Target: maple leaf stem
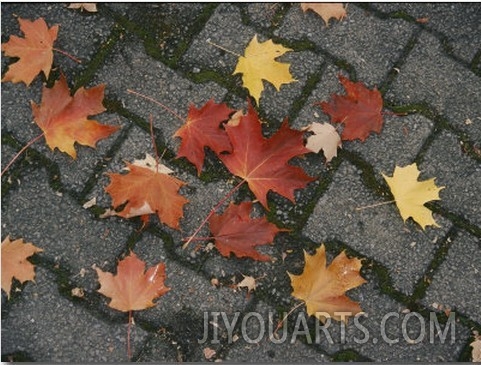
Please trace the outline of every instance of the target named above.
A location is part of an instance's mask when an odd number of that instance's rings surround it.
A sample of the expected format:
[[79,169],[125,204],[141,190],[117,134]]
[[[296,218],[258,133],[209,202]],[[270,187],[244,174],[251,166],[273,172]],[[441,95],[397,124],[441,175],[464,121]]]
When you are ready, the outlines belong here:
[[143,98],[152,102],[160,106],[182,122],[183,124],[185,121],[185,119],[180,116],[175,112],[171,109],[166,106],[160,102],[150,97],[130,89],[127,89],[127,92]]
[[132,310],[129,310],[128,324],[127,335],[127,355],[130,362],[132,356],[130,342],[131,329],[132,317]]
[[357,211],[366,209],[373,208],[384,205],[391,204],[395,202],[395,200],[391,200],[389,201],[381,202],[366,206],[356,207],[355,210]]
[[66,52],[60,49],[54,47],[53,50],[69,58],[78,63],[82,63],[82,61],[81,60]]
[[278,324],[275,330],[272,334],[273,335],[275,335],[280,328],[281,328],[283,324],[287,319],[289,315],[290,315],[298,308],[302,305],[304,304],[304,302],[300,302],[289,311]]
[[41,134],[31,140],[17,153],[2,171],[0,175],[0,177],[3,176],[3,175],[16,160],[22,153],[34,143],[44,136],[44,133],[41,133]]
[[202,228],[217,210],[247,181],[243,180],[239,183],[226,194],[218,203],[215,207],[213,207],[207,216],[198,227],[192,235],[188,238],[186,242],[182,247],[182,249],[184,249],[194,240],[196,236]]
[[207,39],[207,43],[224,51],[237,57],[243,57],[243,56],[228,49],[224,47],[210,41],[210,39]]

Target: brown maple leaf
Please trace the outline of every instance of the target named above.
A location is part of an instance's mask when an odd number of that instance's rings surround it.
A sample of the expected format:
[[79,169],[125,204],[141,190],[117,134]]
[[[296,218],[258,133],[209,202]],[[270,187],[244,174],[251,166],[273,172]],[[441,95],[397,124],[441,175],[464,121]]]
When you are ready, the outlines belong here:
[[31,243],[24,243],[23,239],[19,239],[11,241],[9,236],[7,236],[2,243],[1,248],[1,287],[7,294],[7,298],[10,298],[10,291],[13,278],[17,279],[22,284],[27,281],[34,281],[35,275],[35,266],[26,259],[38,252],[42,252],[43,250],[35,246]]
[[[342,317],[335,313],[346,312],[354,315],[361,312],[359,304],[346,297],[345,292],[366,282],[367,281],[360,276],[361,260],[355,258],[349,259],[343,250],[326,268],[326,257],[324,244],[321,246],[313,256],[304,251],[305,263],[304,270],[301,275],[288,274],[290,278],[293,289],[292,295],[297,298],[305,302],[307,313],[314,316],[324,323],[326,319],[325,312],[332,318],[339,321]],[[345,318],[347,322],[347,314]]]
[[48,79],[53,61],[53,44],[57,37],[58,29],[58,25],[53,26],[49,29],[43,17],[33,21],[26,19],[18,18],[20,29],[24,34],[25,38],[12,35],[7,43],[2,43],[2,50],[6,56],[13,57],[19,57],[18,61],[11,65],[3,78],[1,82],[10,81],[14,83],[23,82],[28,86],[39,73],[43,72]]
[[230,152],[232,148],[228,137],[224,129],[221,124],[229,119],[229,115],[235,111],[228,107],[225,103],[217,104],[211,98],[202,108],[198,109],[193,105],[190,106],[187,119],[184,125],[176,132],[174,136],[183,138],[176,157],[185,157],[196,166],[199,176],[201,172],[205,156],[204,147],[208,147],[217,154],[224,152]]
[[94,148],[99,140],[104,139],[120,128],[117,126],[104,125],[94,120],[87,119],[89,115],[93,115],[101,113],[106,110],[102,103],[104,96],[104,84],[88,89],[80,88],[71,96],[65,77],[62,75],[52,88],[43,87],[41,103],[38,105],[33,102],[31,104],[35,122],[41,128],[44,133],[47,144],[53,150],[57,147],[60,151],[65,152],[75,159],[76,157],[75,142]]
[[100,269],[96,268],[101,286],[98,292],[106,296],[112,300],[107,304],[112,308],[125,312],[146,309],[155,305],[153,300],[167,293],[170,289],[164,285],[165,276],[165,266],[162,262],[145,271],[145,262],[139,259],[134,252],[130,252],[130,255],[119,262],[117,268],[117,274],[114,275],[108,272],[104,272]]
[[291,129],[285,120],[278,131],[274,135],[267,139],[263,137],[261,125],[257,114],[249,101],[248,112],[245,116],[241,116],[238,125],[226,125],[226,131],[233,147],[232,153],[219,155],[219,157],[231,173],[240,177],[248,183],[250,189],[265,208],[268,209],[267,200],[267,194],[270,189],[294,202],[294,190],[304,187],[314,179],[306,174],[302,168],[290,165],[287,162],[294,157],[310,152],[304,145],[303,138],[303,132]]
[[346,10],[342,3],[301,3],[301,9],[305,12],[310,10],[318,14],[324,21],[327,27],[329,24],[329,20],[332,18],[339,20],[342,20],[346,15]]
[[139,160],[132,163],[127,163],[128,174],[107,173],[111,180],[110,184],[104,190],[111,196],[114,208],[118,207],[125,204],[125,206],[121,211],[116,213],[116,215],[126,218],[151,214],[157,214],[160,221],[175,229],[179,229],[179,221],[183,216],[183,205],[189,201],[178,193],[179,189],[186,184],[182,181],[169,175],[172,171],[163,165],[157,163],[153,157],[147,155],[146,160]]
[[209,221],[210,229],[214,237],[216,247],[223,256],[229,257],[230,253],[234,254],[238,257],[249,257],[255,260],[262,261],[269,261],[271,257],[258,252],[254,247],[272,243],[276,234],[286,230],[278,228],[275,224],[268,222],[265,216],[258,218],[251,218],[252,202],[243,202],[238,205],[231,203],[222,215],[213,214]]
[[363,83],[359,82],[355,83],[343,76],[339,75],[340,82],[342,83],[348,95],[341,95],[333,94],[329,102],[323,102],[319,103],[323,111],[331,116],[331,122],[336,123],[343,123],[344,127],[341,136],[342,140],[352,140],[359,139],[363,141],[368,137],[371,132],[375,132],[380,133],[383,125],[383,114],[382,116],[383,100],[381,94],[375,87],[373,90],[368,89]]

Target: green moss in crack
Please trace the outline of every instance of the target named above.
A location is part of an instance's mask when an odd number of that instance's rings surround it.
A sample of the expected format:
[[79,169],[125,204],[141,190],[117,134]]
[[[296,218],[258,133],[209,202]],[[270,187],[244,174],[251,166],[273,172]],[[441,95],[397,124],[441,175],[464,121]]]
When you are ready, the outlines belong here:
[[74,87],[72,89],[72,93],[79,89],[81,87],[86,85],[93,77],[97,71],[101,68],[109,54],[110,54],[117,42],[122,38],[124,34],[124,30],[116,24],[112,30],[110,35],[108,39],[102,44],[81,75],[75,79],[74,83]]
[[360,354],[356,351],[351,349],[346,349],[337,352],[334,354],[332,356],[333,361],[338,362],[372,362],[372,360],[371,359]]

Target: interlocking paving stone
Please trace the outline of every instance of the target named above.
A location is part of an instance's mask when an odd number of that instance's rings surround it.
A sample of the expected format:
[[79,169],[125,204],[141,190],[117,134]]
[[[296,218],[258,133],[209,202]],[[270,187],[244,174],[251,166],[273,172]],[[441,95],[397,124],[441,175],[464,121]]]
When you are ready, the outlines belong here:
[[450,248],[445,261],[441,265],[435,275],[423,301],[426,306],[430,307],[435,303],[452,309],[470,317],[477,322],[481,322],[481,303],[479,300],[479,293],[481,289],[481,268],[478,266],[481,259],[481,243],[480,239],[462,231],[453,241]]
[[411,293],[416,282],[423,274],[432,259],[436,249],[436,242],[442,239],[451,225],[449,221],[435,215],[435,219],[442,228],[428,228],[424,231],[411,220],[404,223],[397,209],[394,204],[356,211],[356,207],[366,206],[379,202],[362,184],[360,177],[361,171],[345,161],[336,173],[329,189],[319,200],[302,233],[317,242],[334,239],[344,242],[367,256],[374,257],[389,268],[394,287],[407,294]]
[[[96,272],[90,267],[95,264],[101,265],[105,262],[112,263],[115,258],[122,250],[128,237],[131,233],[129,227],[110,220],[100,219],[93,219],[92,214],[80,206],[67,195],[56,192],[51,189],[47,182],[46,174],[41,170],[29,171],[28,176],[22,176],[20,184],[11,192],[2,205],[2,231],[11,235],[11,238],[23,238],[44,250],[43,254],[61,265],[67,265],[77,283],[87,290],[92,290],[96,288]],[[81,277],[79,273],[83,268],[86,274]],[[14,207],[6,210],[8,206]]]
[[[2,354],[12,353],[18,351],[22,351],[28,354],[34,361],[62,363],[75,362],[87,363],[92,362],[109,362],[113,361],[122,362],[127,361],[127,323],[111,323],[103,321],[83,308],[62,297],[58,292],[54,275],[42,268],[36,267],[36,284],[28,282],[25,287],[21,296],[8,304],[8,313],[3,313],[2,307]],[[139,348],[148,333],[133,325],[131,335],[131,346],[134,352]]]
[[[464,132],[474,141],[479,141],[481,137],[481,106],[479,94],[481,87],[481,78],[457,63],[445,55],[437,38],[424,32],[413,50],[407,59],[395,81],[385,97],[396,100],[396,103],[404,103],[408,104],[426,102],[438,112],[447,118],[450,123]],[[465,123],[469,119],[472,123]]]
[[481,223],[481,164],[463,153],[463,147],[458,138],[451,133],[444,132],[437,137],[427,152],[423,162],[421,163],[420,168],[426,176],[436,177],[436,185],[446,187],[440,192],[441,199],[440,204],[444,207],[475,224],[479,226]]
[[[163,139],[167,146],[177,149],[180,142],[178,138],[172,138],[177,129],[181,127],[187,115],[190,103],[199,108],[212,98],[219,103],[225,95],[226,90],[211,82],[196,84],[184,78],[176,72],[168,68],[162,63],[145,54],[137,39],[129,39],[129,43],[117,47],[106,63],[94,77],[98,82],[107,83],[106,95],[121,101],[123,106],[148,121],[152,114],[154,126],[160,129],[163,133]],[[164,105],[179,116],[181,120],[154,103],[136,95],[129,93],[128,89],[133,90],[157,101]]]
[[334,24],[333,21],[328,28],[322,19],[311,11],[304,13],[298,4],[291,7],[280,28],[276,33],[280,36],[292,40],[300,40],[307,39],[313,42],[319,47],[348,62],[356,68],[358,79],[372,85],[379,85],[396,60],[399,58],[413,31],[413,26],[401,20],[381,20],[354,5],[349,4],[346,18],[342,21]]
[[447,38],[449,48],[453,48],[453,53],[460,56],[467,62],[471,62],[476,52],[480,50],[481,36],[481,25],[479,21],[481,14],[481,7],[475,3],[375,3],[374,7],[384,12],[394,12],[403,11],[417,19],[427,18],[426,27],[440,33]]

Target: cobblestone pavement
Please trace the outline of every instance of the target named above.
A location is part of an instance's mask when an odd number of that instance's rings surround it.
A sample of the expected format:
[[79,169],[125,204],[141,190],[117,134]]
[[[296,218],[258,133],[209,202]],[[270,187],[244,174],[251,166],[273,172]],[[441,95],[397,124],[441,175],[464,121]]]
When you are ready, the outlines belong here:
[[[216,351],[209,361],[302,362],[364,360],[405,362],[424,361],[470,361],[473,330],[481,331],[481,7],[478,3],[348,4],[348,17],[327,27],[315,13],[303,13],[297,3],[172,3],[156,4],[102,3],[97,14],[68,9],[65,3],[1,3],[2,43],[11,35],[20,35],[16,16],[33,20],[43,16],[49,25],[61,25],[55,46],[82,59],[81,65],[56,53],[50,83],[62,71],[73,89],[106,83],[105,111],[96,118],[103,123],[121,125],[121,130],[98,144],[96,149],[79,146],[77,160],[48,148],[43,140],[32,145],[2,177],[2,237],[22,238],[45,250],[31,259],[36,265],[36,283],[16,284],[9,301],[2,291],[2,359],[53,362],[126,362],[127,315],[107,307],[108,300],[96,291],[99,286],[93,265],[114,273],[117,260],[132,250],[149,265],[166,262],[167,285],[172,288],[152,309],[135,312],[132,333],[133,361],[206,361],[205,349]],[[291,71],[297,82],[283,86],[278,93],[268,84],[258,107],[267,134],[277,130],[285,116],[298,129],[314,121],[329,121],[315,102],[328,100],[331,94],[343,92],[337,77],[340,73],[382,91],[385,105],[385,124],[381,133],[370,136],[365,142],[347,142],[328,166],[320,154],[311,154],[294,162],[319,179],[296,193],[297,205],[271,192],[269,219],[292,231],[277,235],[274,245],[265,249],[274,262],[255,262],[249,259],[224,258],[215,250],[205,250],[203,245],[182,250],[181,239],[192,233],[209,211],[236,182],[215,156],[209,153],[200,178],[190,162],[174,158],[180,141],[172,136],[182,123],[156,105],[126,91],[132,89],[154,98],[185,118],[190,102],[199,107],[212,98],[236,108],[246,108],[247,93],[233,72],[237,58],[209,44],[207,40],[241,54],[254,34],[293,49],[281,59],[291,64]],[[300,307],[287,318],[287,339],[280,344],[268,339],[269,312],[277,319],[295,305],[287,272],[301,273],[304,249],[311,253],[323,242],[330,260],[345,248],[349,256],[363,259],[362,275],[368,282],[347,294],[360,303],[365,313],[356,327],[351,319],[346,329],[336,322],[321,329],[312,317],[304,323]],[[98,218],[111,202],[104,190],[109,181],[105,172],[122,170],[123,163],[153,153],[148,123],[149,115],[153,116],[159,152],[165,150],[163,160],[187,185],[181,192],[191,202],[185,206],[180,232],[154,221],[142,231],[140,219]],[[423,179],[436,177],[442,200],[428,204],[441,228],[429,227],[424,231],[410,219],[405,224],[393,204],[359,211],[354,208],[390,199],[382,173],[391,174],[395,167],[417,162]],[[33,122],[30,101],[40,102],[42,78],[38,76],[28,89],[24,84],[2,83],[2,168],[40,130]],[[256,292],[232,289],[232,278],[239,282],[244,274],[259,278]],[[239,319],[230,336],[221,314],[231,323],[239,311]],[[234,200],[253,198],[248,189],[241,189]],[[2,75],[13,60],[2,56]],[[203,343],[205,314],[208,322],[209,339]],[[84,297],[72,296],[72,288],[83,288]],[[85,210],[83,204],[95,197],[96,205]],[[211,285],[212,278],[218,279],[220,286]]]

